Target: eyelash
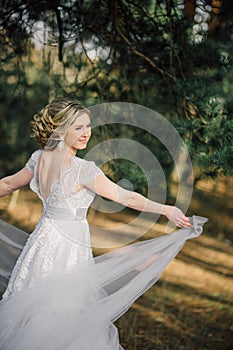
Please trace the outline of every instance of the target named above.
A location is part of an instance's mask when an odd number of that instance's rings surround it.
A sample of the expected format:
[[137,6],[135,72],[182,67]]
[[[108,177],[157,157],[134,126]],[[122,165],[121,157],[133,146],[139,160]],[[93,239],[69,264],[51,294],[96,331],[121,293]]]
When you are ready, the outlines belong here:
[[[75,130],[81,130],[82,128],[83,127],[79,127],[75,128]],[[86,126],[89,128],[91,128],[91,125]]]

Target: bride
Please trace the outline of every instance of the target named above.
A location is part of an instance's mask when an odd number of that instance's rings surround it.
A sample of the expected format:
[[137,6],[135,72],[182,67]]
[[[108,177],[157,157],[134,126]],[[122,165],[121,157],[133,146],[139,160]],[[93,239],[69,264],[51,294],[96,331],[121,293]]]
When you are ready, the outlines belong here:
[[[76,151],[85,149],[91,136],[90,112],[78,103],[67,98],[57,98],[34,116],[33,127],[33,134],[42,148],[33,153],[23,169],[13,175],[3,178],[0,182],[0,196],[4,196],[29,183],[43,203],[43,213],[35,229],[28,239],[15,265],[0,304],[0,349],[5,350],[45,349],[54,350],[116,350],[123,349],[119,343],[118,332],[113,323],[127,310],[134,301],[156,282],[167,265],[177,254],[187,239],[197,236],[202,232],[202,226],[206,219],[194,216],[189,220],[177,207],[160,204],[150,200],[137,193],[123,189],[108,179],[93,162],[76,157]],[[96,194],[138,210],[164,215],[181,229],[172,234],[122,247],[94,258],[92,252],[88,224],[86,220],[86,213]]]

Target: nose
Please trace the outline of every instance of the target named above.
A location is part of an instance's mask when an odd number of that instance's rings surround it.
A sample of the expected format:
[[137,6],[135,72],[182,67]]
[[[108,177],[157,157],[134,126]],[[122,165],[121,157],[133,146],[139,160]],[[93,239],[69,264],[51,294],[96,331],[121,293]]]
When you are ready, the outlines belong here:
[[88,135],[90,132],[90,128],[89,127],[85,127],[84,126],[82,135]]

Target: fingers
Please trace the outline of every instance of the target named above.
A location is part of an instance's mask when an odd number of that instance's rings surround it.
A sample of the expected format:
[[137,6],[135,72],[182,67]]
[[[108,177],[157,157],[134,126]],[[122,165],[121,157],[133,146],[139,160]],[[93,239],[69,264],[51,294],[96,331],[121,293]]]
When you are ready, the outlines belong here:
[[192,227],[192,225],[188,217],[184,216],[178,221],[177,226],[180,227]]
[[165,214],[168,218],[170,220],[177,226],[180,227],[191,227],[193,226],[190,221],[188,217],[186,217],[182,211],[178,208],[174,206],[167,206],[165,207],[166,211]]

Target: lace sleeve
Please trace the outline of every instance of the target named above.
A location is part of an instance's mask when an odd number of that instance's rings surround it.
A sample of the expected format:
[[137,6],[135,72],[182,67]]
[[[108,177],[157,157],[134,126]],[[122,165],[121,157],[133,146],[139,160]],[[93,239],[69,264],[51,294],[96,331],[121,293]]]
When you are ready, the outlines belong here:
[[31,156],[25,165],[25,168],[28,169],[28,170],[33,172],[34,170],[35,165],[41,152],[41,150],[38,150],[34,152],[34,154],[33,152]]
[[85,185],[89,183],[93,182],[98,175],[102,175],[104,174],[102,170],[98,167],[96,165],[93,161],[85,161],[79,169],[77,176],[77,184]]

